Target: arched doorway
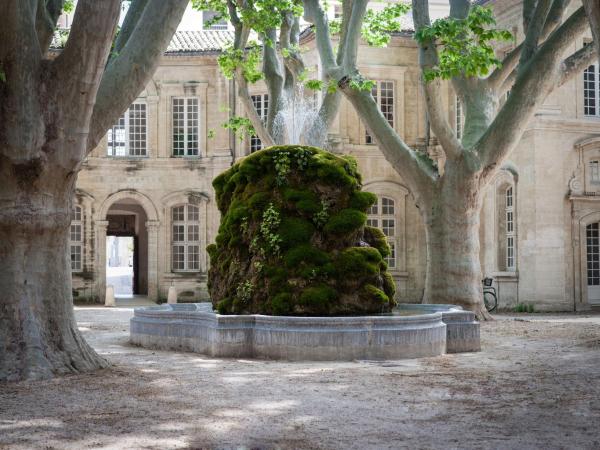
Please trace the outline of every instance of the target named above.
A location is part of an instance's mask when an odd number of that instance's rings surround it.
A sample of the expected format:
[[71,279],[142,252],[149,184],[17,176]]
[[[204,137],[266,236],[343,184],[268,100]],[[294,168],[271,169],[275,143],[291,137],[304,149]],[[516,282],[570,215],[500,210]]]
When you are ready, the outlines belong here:
[[97,223],[97,238],[96,243],[98,275],[98,292],[104,298],[107,285],[113,285],[116,297],[126,297],[134,295],[141,295],[146,296],[151,300],[157,300],[157,266],[158,216],[157,211],[150,199],[144,195],[132,190],[126,190],[111,195],[103,203],[100,209]]
[[115,297],[129,297],[135,295],[148,295],[148,233],[146,228],[147,216],[142,206],[133,199],[124,199],[112,204],[108,210],[106,219],[108,223],[106,237],[106,285],[113,285]]

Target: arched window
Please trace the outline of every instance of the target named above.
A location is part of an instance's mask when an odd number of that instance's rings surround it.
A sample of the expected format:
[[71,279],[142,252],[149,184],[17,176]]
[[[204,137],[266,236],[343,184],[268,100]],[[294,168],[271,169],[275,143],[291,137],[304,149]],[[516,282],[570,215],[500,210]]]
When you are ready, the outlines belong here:
[[186,204],[172,207],[172,271],[200,271],[200,234],[199,209],[196,205]]
[[372,205],[368,212],[367,225],[378,228],[386,235],[391,250],[390,254],[385,259],[390,269],[397,269],[397,250],[398,246],[397,239],[396,205],[394,200],[390,198],[381,196],[374,205]]
[[506,231],[506,270],[514,270],[515,266],[515,248],[514,215],[514,206],[513,187],[511,186],[505,190],[505,209]]
[[83,241],[83,216],[82,209],[79,205],[74,207],[70,229],[70,246],[71,266],[72,272],[82,272]]
[[516,257],[517,249],[515,204],[516,206],[515,187],[511,182],[505,181],[497,186],[497,258],[498,271],[515,271],[516,267]]

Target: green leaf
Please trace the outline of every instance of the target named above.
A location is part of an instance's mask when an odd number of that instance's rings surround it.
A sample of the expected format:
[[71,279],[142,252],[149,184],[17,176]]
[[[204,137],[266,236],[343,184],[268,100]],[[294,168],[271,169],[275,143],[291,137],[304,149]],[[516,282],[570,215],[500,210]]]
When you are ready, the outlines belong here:
[[313,90],[318,91],[322,90],[324,85],[323,81],[314,79],[310,79],[312,80],[307,80],[304,84],[306,88]]
[[513,35],[507,30],[494,28],[496,22],[491,9],[479,6],[473,6],[465,19],[446,18],[436,20],[431,26],[420,29],[415,35],[415,39],[421,44],[436,42],[440,47],[438,54],[438,62],[435,67],[427,68],[423,71],[424,81],[429,82],[437,78],[448,79],[459,76],[474,77],[482,77],[488,74],[493,67],[501,65],[501,61],[495,57],[494,42],[513,40]]

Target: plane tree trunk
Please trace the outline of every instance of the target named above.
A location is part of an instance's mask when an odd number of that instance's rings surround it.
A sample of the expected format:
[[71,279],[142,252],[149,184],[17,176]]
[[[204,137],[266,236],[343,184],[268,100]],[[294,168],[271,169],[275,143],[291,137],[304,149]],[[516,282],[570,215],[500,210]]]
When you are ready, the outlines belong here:
[[122,36],[119,42],[119,53],[107,64],[120,10],[121,0],[79,0],[67,44],[57,57],[47,58],[47,50],[63,2],[38,2],[10,0],[5,2],[0,24],[0,381],[49,378],[53,375],[97,369],[109,365],[83,339],[75,322],[72,303],[69,237],[73,195],[78,172],[88,152],[93,149],[109,127],[139,94],[152,75],[188,4],[188,0],[164,0],[133,1],[129,10],[138,23]]
[[433,195],[422,205],[420,209],[425,227],[427,247],[427,272],[423,303],[452,304],[458,305],[475,312],[481,318],[489,316],[482,303],[481,268],[479,256],[480,245],[479,237],[480,214],[482,203],[482,190],[479,186],[479,178],[477,174],[472,173],[464,166],[457,165],[449,170],[436,188]]
[[[33,167],[3,163],[0,176],[3,181],[0,190],[0,197],[6,201],[7,194],[16,195],[17,202],[2,208],[0,215],[0,284],[2,288],[0,307],[0,380],[41,379],[57,374],[90,370],[107,366],[107,362],[93,351],[79,333],[75,322],[71,300],[71,273],[70,254],[68,249],[71,202],[76,175],[48,167],[36,174]],[[65,185],[57,185],[57,174],[66,181]]]

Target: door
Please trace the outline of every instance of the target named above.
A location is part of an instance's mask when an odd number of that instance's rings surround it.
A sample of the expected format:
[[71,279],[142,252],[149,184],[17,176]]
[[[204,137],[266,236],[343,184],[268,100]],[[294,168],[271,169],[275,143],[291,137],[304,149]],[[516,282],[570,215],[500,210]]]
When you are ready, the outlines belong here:
[[586,244],[587,266],[587,290],[588,302],[593,305],[600,305],[600,233],[599,224],[598,222],[587,225],[586,230]]

